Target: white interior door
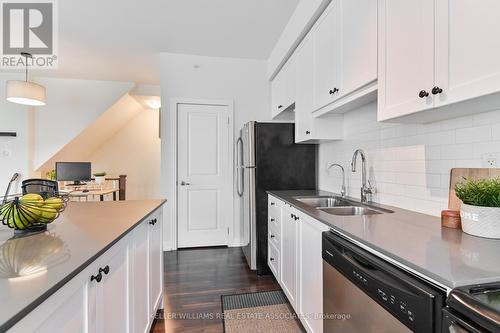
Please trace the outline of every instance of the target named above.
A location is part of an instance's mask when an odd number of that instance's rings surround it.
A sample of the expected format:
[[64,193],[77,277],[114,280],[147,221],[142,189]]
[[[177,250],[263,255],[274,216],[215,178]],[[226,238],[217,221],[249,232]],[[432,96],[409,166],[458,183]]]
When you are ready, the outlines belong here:
[[232,175],[229,163],[231,148],[229,144],[230,120],[229,105],[178,104],[177,110],[178,114],[178,247],[193,247],[227,245],[228,231],[227,227],[228,215],[232,210],[227,206],[232,204]]

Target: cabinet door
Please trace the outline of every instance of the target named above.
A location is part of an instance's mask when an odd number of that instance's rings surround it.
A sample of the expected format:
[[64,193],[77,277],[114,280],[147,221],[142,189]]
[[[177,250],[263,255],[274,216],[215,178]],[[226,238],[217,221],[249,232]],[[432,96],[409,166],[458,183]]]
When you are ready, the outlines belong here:
[[322,301],[323,297],[322,248],[322,232],[328,230],[326,226],[319,222],[307,217],[302,217],[299,226],[299,301],[298,311],[303,317],[303,324],[308,332],[312,332],[319,333],[323,332],[323,322],[321,318],[316,316],[323,313],[323,305]]
[[292,105],[295,101],[296,97],[296,61],[295,56],[292,56],[285,65],[284,69],[284,76],[285,80],[284,85],[284,101],[285,109]]
[[340,89],[338,77],[339,58],[338,43],[338,0],[333,0],[331,5],[328,7],[320,18],[313,32],[314,44],[314,91],[315,109],[319,109],[335,100],[339,94],[336,89]]
[[339,73],[342,89],[339,93],[339,96],[344,96],[376,80],[377,78],[377,2],[373,0],[341,0],[339,9],[341,13],[340,18],[340,39],[339,48],[341,53],[340,62]]
[[148,244],[149,224],[145,221],[135,228],[133,235],[133,249],[131,253],[133,257],[133,303],[131,304],[133,321],[133,332],[146,332],[149,327],[150,318],[149,285],[149,249]]
[[[378,84],[378,121],[386,120],[428,109],[433,107],[433,96],[431,92],[434,82],[434,0],[378,0],[379,23],[378,36],[379,45],[378,50],[379,71]],[[420,97],[421,90],[426,93]]]
[[149,279],[150,287],[150,315],[154,317],[157,306],[162,295],[162,262],[163,264],[162,255],[162,216],[161,211],[158,211],[155,218],[157,222],[149,225],[149,273],[150,281]]
[[284,82],[282,69],[274,78],[271,82],[271,88],[272,100],[271,113],[273,118],[279,114],[285,108],[283,99],[284,93],[284,87],[283,82]]
[[314,135],[312,110],[314,110],[314,76],[313,72],[314,56],[314,50],[313,39],[308,36],[302,41],[296,54],[296,94],[295,117],[295,138],[296,142],[301,142],[309,139]]
[[[479,2],[468,0],[436,0],[436,88],[436,107],[500,91],[500,38],[500,22],[499,18],[500,4],[499,0],[484,0]],[[443,92],[438,93],[442,88]]]
[[298,239],[297,241],[298,223],[295,210],[289,207],[285,207],[282,219],[282,233],[281,266],[281,285],[283,290],[287,296],[292,306],[296,309],[297,287],[297,268]]
[[109,260],[99,265],[103,269],[109,266],[109,270],[108,274],[102,273],[102,280],[98,283],[94,283],[93,288],[95,288],[95,321],[97,328],[96,332],[129,332],[129,286],[128,243],[125,243],[117,249]]
[[87,325],[88,319],[87,312],[88,308],[87,293],[89,285],[88,275],[88,271],[83,271],[71,280],[54,294],[52,295],[34,310],[27,315],[19,322],[8,331],[12,333],[34,332],[41,333],[82,333],[87,332]]

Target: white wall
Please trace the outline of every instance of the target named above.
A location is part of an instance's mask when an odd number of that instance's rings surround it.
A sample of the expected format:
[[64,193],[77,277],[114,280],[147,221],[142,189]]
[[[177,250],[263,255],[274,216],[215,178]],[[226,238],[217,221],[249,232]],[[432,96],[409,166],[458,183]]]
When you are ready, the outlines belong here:
[[350,164],[353,152],[358,148],[364,149],[367,154],[369,178],[377,189],[374,201],[420,212],[438,216],[442,210],[447,208],[450,169],[454,167],[483,167],[482,157],[492,153],[500,164],[500,111],[485,113],[422,125],[378,123],[376,119],[376,104],[374,103],[344,115],[344,141],[326,143],[319,145],[319,185],[321,189],[339,192],[341,181],[340,172],[336,167],[326,173],[326,165],[331,162],[340,162],[346,170],[349,195],[360,198],[360,172],[354,173],[350,172]]
[[29,145],[30,141],[29,125],[31,108],[25,106],[12,103],[5,100],[6,80],[18,80],[20,75],[1,74],[0,79],[0,132],[17,132],[17,137],[0,137],[0,196],[4,195],[8,183],[12,175],[16,172],[22,175],[11,190],[11,194],[20,190],[20,184],[23,179],[29,178],[30,162],[30,149]]
[[[162,115],[162,130],[164,134],[162,141],[162,195],[168,199],[175,195],[175,180],[170,177],[171,172],[170,163],[174,157],[170,138],[167,132],[170,127],[170,110],[169,99],[177,98],[227,100],[234,100],[234,128],[235,138],[244,123],[251,120],[268,120],[270,111],[270,87],[267,78],[267,62],[255,60],[228,58],[206,57],[189,55],[162,53],[160,61],[161,65]],[[230,231],[230,245],[241,245],[242,231],[240,212],[240,199],[235,195],[235,222]],[[170,231],[172,220],[172,206],[167,202],[164,213],[164,235],[165,249],[171,249],[173,236]]]
[[122,174],[127,175],[127,200],[148,199],[156,199],[160,198],[160,166],[161,142],[158,135],[159,125],[159,111],[147,109],[140,112],[108,140],[102,143],[98,149],[85,159],[91,161],[93,172],[106,171],[108,176],[116,177]]
[[47,88],[47,106],[38,107],[35,116],[35,149],[34,164],[35,170],[39,168],[69,142],[79,134],[93,122],[113,104],[133,87],[133,83],[127,82],[82,80],[51,78],[41,78],[36,81]]

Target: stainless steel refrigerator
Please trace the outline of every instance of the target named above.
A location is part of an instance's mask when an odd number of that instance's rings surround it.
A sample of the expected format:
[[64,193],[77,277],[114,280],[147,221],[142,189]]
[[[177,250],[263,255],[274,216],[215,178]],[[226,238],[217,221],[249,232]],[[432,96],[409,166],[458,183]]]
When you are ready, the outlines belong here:
[[242,198],[244,231],[244,244],[243,251],[251,269],[256,270],[259,275],[269,274],[270,270],[267,264],[267,190],[307,190],[316,189],[317,183],[316,171],[317,157],[317,145],[299,145],[294,143],[294,124],[288,123],[265,123],[252,121],[245,124],[240,133],[240,137],[237,141],[237,193]]

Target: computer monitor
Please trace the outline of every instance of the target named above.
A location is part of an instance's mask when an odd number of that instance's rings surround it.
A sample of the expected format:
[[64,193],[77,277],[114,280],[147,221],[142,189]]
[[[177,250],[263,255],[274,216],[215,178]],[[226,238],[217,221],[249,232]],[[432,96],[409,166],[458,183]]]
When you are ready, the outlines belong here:
[[58,181],[73,181],[74,183],[68,185],[81,185],[81,182],[91,180],[91,162],[56,162],[56,177]]

